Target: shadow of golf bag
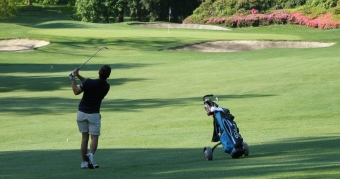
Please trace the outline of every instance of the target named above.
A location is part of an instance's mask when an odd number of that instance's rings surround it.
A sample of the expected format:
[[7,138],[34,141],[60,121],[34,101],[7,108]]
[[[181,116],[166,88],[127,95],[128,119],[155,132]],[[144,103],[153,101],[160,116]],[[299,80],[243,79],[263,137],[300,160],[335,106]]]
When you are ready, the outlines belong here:
[[244,142],[242,137],[239,132],[237,125],[234,120],[235,117],[232,115],[228,109],[219,107],[216,103],[207,98],[214,95],[204,95],[203,99],[206,111],[208,116],[213,116],[213,123],[214,129],[213,133],[212,142],[220,142],[212,148],[208,146],[204,148],[203,152],[205,160],[212,160],[212,155],[214,150],[217,146],[222,144],[224,152],[230,154],[232,158],[239,158],[243,156],[249,156],[249,149],[247,143]]

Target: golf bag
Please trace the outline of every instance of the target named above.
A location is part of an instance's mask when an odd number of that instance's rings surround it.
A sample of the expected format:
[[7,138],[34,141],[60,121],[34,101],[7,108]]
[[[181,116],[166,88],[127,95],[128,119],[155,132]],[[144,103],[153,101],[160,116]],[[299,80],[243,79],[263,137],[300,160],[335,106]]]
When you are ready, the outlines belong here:
[[220,107],[214,102],[207,98],[209,96],[214,96],[212,95],[205,95],[203,99],[206,111],[208,116],[213,116],[213,125],[214,129],[213,131],[212,142],[220,142],[211,149],[210,147],[205,147],[203,153],[204,151],[204,156],[206,160],[212,160],[212,155],[213,151],[218,145],[222,144],[224,152],[229,153],[232,158],[238,158],[242,156],[247,156],[249,153],[248,145],[244,142],[242,137],[239,132],[237,125],[234,120],[235,117],[230,113],[229,109]]

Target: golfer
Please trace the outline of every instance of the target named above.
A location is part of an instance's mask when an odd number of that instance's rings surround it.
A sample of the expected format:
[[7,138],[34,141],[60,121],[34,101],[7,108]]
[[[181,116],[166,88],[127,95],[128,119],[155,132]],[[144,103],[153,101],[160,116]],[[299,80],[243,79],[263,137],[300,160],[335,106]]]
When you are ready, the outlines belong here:
[[[105,80],[110,76],[111,70],[110,66],[105,65],[100,68],[99,73],[98,79],[91,79],[82,77],[79,73],[79,69],[75,69],[71,74],[70,77],[74,94],[77,95],[83,93],[83,96],[80,102],[78,107],[77,118],[77,122],[79,130],[82,134],[81,149],[81,153],[82,159],[81,168],[89,168],[94,169],[100,166],[94,162],[94,155],[96,151],[98,144],[98,139],[100,134],[101,122],[100,108],[102,100],[106,95],[110,89],[110,85]],[[88,143],[90,134],[91,136],[90,150],[88,154]],[[76,83],[75,76],[82,82],[78,87]]]

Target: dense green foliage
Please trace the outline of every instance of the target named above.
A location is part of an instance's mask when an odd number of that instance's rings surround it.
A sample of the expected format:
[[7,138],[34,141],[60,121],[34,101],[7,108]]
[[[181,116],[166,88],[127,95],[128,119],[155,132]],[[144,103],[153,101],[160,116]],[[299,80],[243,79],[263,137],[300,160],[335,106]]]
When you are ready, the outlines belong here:
[[195,10],[193,16],[197,16],[197,18],[214,17],[221,17],[233,15],[233,14],[242,12],[244,13],[249,12],[253,9],[255,9],[259,11],[260,12],[264,12],[268,10],[275,9],[292,8],[300,6],[306,3],[305,2],[304,0],[299,1],[293,0],[273,0],[275,1],[269,0],[207,0],[200,5],[200,7]]
[[[33,4],[34,3],[36,3],[44,5],[56,5],[57,3],[66,4],[68,0],[21,0],[23,1],[27,4],[25,5],[29,5],[29,6]],[[73,0],[69,0],[71,1]]]
[[44,5],[54,5],[58,3],[60,1],[58,0],[0,0],[0,20],[8,20],[16,16],[22,7],[26,5],[29,6],[30,6],[34,3],[36,3]]
[[[112,0],[114,1],[106,0],[104,1],[100,0],[77,0],[75,4],[77,10],[77,14],[81,16],[82,20],[88,22],[99,22],[102,17],[103,22],[114,22],[114,20],[125,15],[128,15],[132,20],[143,21],[167,21],[169,18],[169,8],[171,7],[172,11],[171,18],[173,22],[182,22],[187,16],[191,15],[194,9],[198,7],[201,1],[199,0],[184,0],[182,1],[170,0]],[[112,20],[106,21],[111,18]],[[117,21],[121,22],[120,20]]]
[[199,6],[202,0],[185,0],[181,1],[173,0],[106,0],[0,0],[0,19],[8,19],[14,17],[18,11],[18,5],[31,5],[35,3],[46,5],[53,5],[60,4],[67,5],[68,8],[74,11],[74,13],[71,18],[75,20],[81,20],[85,22],[99,22],[110,23],[118,21],[119,22],[123,22],[124,16],[127,15],[133,20],[142,21],[169,21],[169,9],[170,7],[172,12],[170,17],[172,22],[182,22],[187,17],[192,14],[193,10]]
[[208,0],[203,3],[195,10],[193,14],[184,20],[184,23],[207,23],[205,22],[231,27],[245,27],[263,25],[292,23],[293,24],[303,24],[311,27],[332,28],[338,28],[340,23],[337,21],[340,10],[338,5],[340,1],[336,0],[273,0],[275,1],[267,0]]
[[59,0],[35,0],[37,3],[42,4],[47,4],[56,5],[57,4]]
[[12,0],[0,0],[0,19],[7,20],[13,17],[17,14],[18,10],[18,4],[22,3],[20,2],[22,1]]
[[87,22],[92,22],[96,23],[101,21],[105,23],[114,22],[116,18],[118,18],[120,10],[126,1],[127,0],[77,0],[75,3],[76,11],[79,16],[80,16],[82,21]]

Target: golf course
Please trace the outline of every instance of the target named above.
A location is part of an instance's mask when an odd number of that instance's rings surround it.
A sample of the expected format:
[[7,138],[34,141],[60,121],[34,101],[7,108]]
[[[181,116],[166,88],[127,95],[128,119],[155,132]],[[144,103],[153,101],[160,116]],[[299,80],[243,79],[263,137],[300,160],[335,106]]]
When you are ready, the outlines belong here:
[[[68,20],[69,14],[63,11],[63,6],[35,6],[23,8],[17,16],[7,21],[0,21],[0,40],[21,39],[46,41],[50,43],[24,51],[0,51],[0,178],[9,179],[60,178],[66,179],[103,178],[143,178],[152,179],[183,178],[188,179],[257,178],[261,179],[284,178],[301,178],[305,179],[336,178],[340,176],[340,132],[339,128],[340,88],[340,29],[325,30],[295,25],[278,25],[220,30],[185,28],[159,28],[134,26],[127,16],[123,23],[90,23]],[[76,121],[78,105],[83,95],[74,95],[69,77],[70,72],[80,66],[102,47],[108,47],[97,54],[80,69],[79,73],[86,78],[97,79],[100,66],[108,65],[113,69],[107,81],[112,88],[101,103],[101,134],[95,160],[101,167],[93,170],[80,168],[81,160],[80,148],[81,136]],[[203,147],[208,146],[212,147],[217,143],[211,142],[213,131],[213,116],[207,116],[202,99],[206,94],[214,94],[213,101],[218,97],[219,105],[230,110],[244,140],[249,146],[249,156],[233,159],[218,146],[214,151],[212,161],[206,161],[203,156]],[[190,45],[217,41],[259,41],[332,43],[327,47],[295,48],[269,48],[231,52],[207,52],[192,50],[171,50]],[[82,83],[77,79],[77,85]]]

